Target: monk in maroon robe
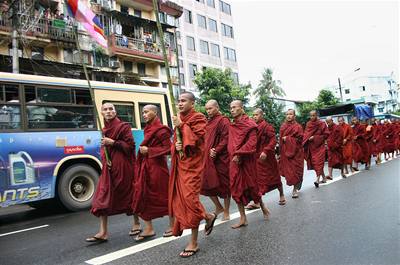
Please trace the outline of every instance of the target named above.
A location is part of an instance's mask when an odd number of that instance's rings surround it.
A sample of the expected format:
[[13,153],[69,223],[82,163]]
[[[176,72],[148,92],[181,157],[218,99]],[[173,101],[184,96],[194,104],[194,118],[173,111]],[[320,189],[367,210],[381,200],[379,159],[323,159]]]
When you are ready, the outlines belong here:
[[395,131],[394,135],[395,141],[395,152],[394,152],[397,157],[400,153],[400,121],[398,120],[392,119],[392,122],[394,126],[394,131]]
[[333,179],[333,168],[341,169],[341,177],[346,178],[343,168],[343,132],[342,127],[334,123],[332,118],[329,117],[325,120],[328,126],[329,134],[327,141],[328,153],[328,164],[329,176]]
[[395,129],[393,125],[390,121],[387,120],[386,119],[384,123],[383,134],[385,142],[384,146],[385,160],[389,160],[389,158],[394,158],[394,153],[396,148],[395,145]]
[[[229,213],[230,201],[229,156],[227,149],[230,122],[228,118],[222,115],[219,111],[219,106],[217,100],[209,100],[205,106],[207,112],[208,118],[205,137],[206,153],[202,188],[201,193],[202,195],[210,197],[215,206],[215,212],[217,215],[223,212],[224,214],[222,220],[224,221],[230,219]],[[224,199],[224,206],[222,206],[218,198],[219,197]]]
[[342,128],[343,132],[343,142],[342,146],[343,154],[343,162],[344,172],[345,174],[349,174],[348,165],[350,169],[353,174],[354,170],[352,166],[353,158],[352,152],[353,140],[353,132],[351,126],[345,122],[343,117],[339,117],[338,119],[339,125]]
[[381,154],[383,150],[383,142],[382,127],[379,120],[378,119],[374,119],[372,120],[373,134],[371,148],[371,153],[376,159],[376,164],[380,164],[381,162]]
[[259,191],[257,182],[256,161],[257,133],[257,124],[244,113],[243,104],[240,100],[235,100],[230,105],[230,111],[234,120],[229,129],[229,136],[228,151],[231,159],[230,166],[230,184],[232,197],[237,204],[240,215],[239,223],[232,226],[233,230],[248,225],[244,207],[252,200],[255,203],[260,203],[260,206],[265,218],[268,218],[269,212],[263,203]]
[[316,180],[314,184],[318,189],[321,177],[322,179],[322,183],[326,183],[326,178],[324,172],[324,167],[326,155],[326,151],[325,142],[329,134],[329,132],[326,123],[320,120],[319,119],[316,111],[310,111],[310,121],[307,122],[304,134],[303,140],[304,154],[307,165],[308,170],[314,170],[316,173]]
[[282,125],[280,129],[280,143],[279,141],[280,152],[279,167],[280,173],[286,180],[288,186],[293,186],[292,198],[299,198],[299,191],[302,185],[304,169],[304,151],[302,143],[303,143],[303,129],[301,125],[295,121],[295,110],[289,109],[286,113],[286,121]]
[[[87,242],[103,242],[107,241],[108,235],[107,224],[108,216],[125,213],[126,214],[132,214],[131,205],[135,163],[135,144],[130,125],[119,120],[114,106],[110,103],[104,103],[101,108],[101,113],[104,118],[105,124],[103,131],[104,136],[101,141],[102,172],[100,177],[93,200],[92,205],[91,213],[100,218],[100,231],[94,236],[86,239]],[[109,161],[107,161],[105,153],[105,148],[108,154]]]
[[275,131],[272,125],[265,121],[263,117],[264,113],[261,108],[256,108],[253,113],[253,118],[257,125],[257,149],[256,153],[257,165],[257,181],[260,194],[263,195],[273,190],[278,189],[280,197],[279,204],[282,205],[286,204],[282,183],[275,154],[275,148],[277,143],[276,138]]
[[369,147],[365,139],[366,132],[366,128],[365,125],[359,123],[359,121],[357,117],[353,117],[352,119],[353,129],[353,158],[355,165],[355,169],[358,170],[358,163],[365,163],[366,169],[370,168],[368,163],[370,154]]
[[174,139],[174,143],[171,149],[172,165],[168,191],[169,215],[174,218],[174,223],[172,233],[176,236],[181,236],[184,229],[191,229],[191,235],[189,243],[184,250],[180,253],[180,257],[185,258],[195,255],[199,249],[197,240],[198,238],[198,228],[201,221],[205,218],[206,222],[205,232],[208,236],[212,231],[214,223],[217,217],[215,213],[211,214],[207,213],[200,201],[200,193],[202,185],[205,151],[205,134],[207,120],[203,114],[196,112],[194,108],[195,98],[193,94],[189,92],[185,92],[179,96],[178,105],[180,112],[179,116],[174,116],[173,119],[174,126],[180,131],[181,139],[179,139],[175,130]]
[[[138,234],[134,241],[140,241],[155,236],[155,232],[152,224],[152,220],[158,218],[168,215],[168,192],[169,172],[166,155],[170,154],[171,146],[170,140],[172,133],[169,127],[162,125],[160,120],[157,115],[159,109],[154,105],[147,105],[143,107],[143,118],[147,124],[144,130],[144,139],[140,146],[137,159],[134,189],[135,190],[132,202],[132,208],[134,213],[144,220],[145,226],[142,233]],[[165,237],[172,236],[171,223],[170,217],[170,226],[164,234]]]

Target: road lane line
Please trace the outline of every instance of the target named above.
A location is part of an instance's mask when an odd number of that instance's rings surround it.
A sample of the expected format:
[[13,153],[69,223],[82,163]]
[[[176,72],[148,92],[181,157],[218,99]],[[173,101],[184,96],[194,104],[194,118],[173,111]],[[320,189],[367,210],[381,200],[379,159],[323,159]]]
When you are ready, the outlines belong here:
[[10,235],[19,233],[29,231],[43,228],[48,227],[50,226],[47,224],[45,225],[43,225],[35,227],[25,229],[9,232],[8,233],[0,234],[0,237],[2,237]]
[[[99,265],[107,263],[136,253],[145,250],[179,239],[192,233],[189,229],[184,231],[181,237],[170,237],[168,238],[160,237],[150,241],[146,242],[113,252],[85,261],[85,263],[93,265]],[[215,226],[228,222],[232,220],[240,218],[240,212],[236,212],[230,215],[230,220],[225,221],[217,220],[214,225]],[[206,224],[202,223],[199,228],[199,231],[203,231]],[[253,213],[261,210],[257,209],[245,213],[248,214]]]

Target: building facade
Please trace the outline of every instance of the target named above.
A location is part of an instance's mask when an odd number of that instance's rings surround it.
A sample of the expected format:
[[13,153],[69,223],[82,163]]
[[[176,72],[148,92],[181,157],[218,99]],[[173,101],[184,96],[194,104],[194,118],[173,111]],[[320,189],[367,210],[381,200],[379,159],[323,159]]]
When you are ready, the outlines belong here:
[[176,3],[183,7],[183,14],[179,20],[179,28],[177,32],[179,59],[179,72],[181,89],[196,92],[196,88],[193,80],[197,72],[208,67],[224,69],[228,68],[232,69],[233,77],[236,82],[239,82],[238,67],[236,52],[235,38],[231,5],[225,0],[175,0]]
[[[10,1],[0,0],[0,71],[7,72],[12,72],[12,58],[13,52],[11,35],[13,27],[18,29],[18,41],[19,73],[52,76],[70,78],[85,79],[76,40],[78,38],[84,62],[88,67],[89,76],[91,80],[143,85],[157,87],[166,86],[167,82],[162,51],[153,8],[152,0],[98,0],[84,1],[99,18],[103,25],[108,44],[108,49],[102,48],[93,42],[81,25],[77,23],[70,17],[64,0],[53,0],[49,1],[33,0]],[[178,84],[175,30],[178,25],[178,19],[182,14],[182,7],[170,1],[163,1],[160,5],[160,16],[174,83]],[[15,3],[14,10],[9,4]]]
[[330,88],[337,98],[343,98],[344,103],[362,100],[366,103],[371,103],[374,107],[374,111],[375,115],[390,113],[399,109],[400,109],[399,94],[399,88],[392,75],[386,76],[359,76],[344,82],[342,86],[342,91],[336,88]]

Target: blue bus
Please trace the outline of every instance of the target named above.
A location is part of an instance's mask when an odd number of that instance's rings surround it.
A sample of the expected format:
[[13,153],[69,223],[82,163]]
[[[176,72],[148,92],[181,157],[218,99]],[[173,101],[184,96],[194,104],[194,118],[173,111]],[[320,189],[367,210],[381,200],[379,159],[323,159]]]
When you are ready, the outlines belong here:
[[106,102],[110,102],[115,105],[118,115],[122,120],[131,124],[133,134],[137,148],[143,139],[143,131],[145,123],[141,115],[143,106],[150,103],[158,106],[162,123],[171,126],[170,107],[170,100],[166,89],[161,88],[91,81],[95,96],[95,106],[92,101],[86,80],[67,79],[30,75],[6,73],[0,72],[0,207],[4,207],[17,204],[27,203],[33,206],[39,206],[43,200],[53,199],[58,201],[66,208],[72,211],[76,211],[89,208],[101,170],[100,151],[100,129],[103,125],[96,122],[94,107],[100,112],[101,105]]

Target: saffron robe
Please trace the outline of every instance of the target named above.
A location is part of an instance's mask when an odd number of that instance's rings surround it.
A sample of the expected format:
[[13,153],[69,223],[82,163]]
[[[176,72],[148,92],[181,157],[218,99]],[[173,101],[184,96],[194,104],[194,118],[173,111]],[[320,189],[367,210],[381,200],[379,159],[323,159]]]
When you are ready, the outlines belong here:
[[343,142],[343,163],[346,165],[351,165],[353,160],[352,150],[353,146],[353,132],[352,127],[348,124],[344,123],[341,125],[343,132],[343,141],[346,140],[346,142]]
[[365,139],[365,135],[366,129],[365,125],[360,124],[356,124],[353,128],[354,137],[353,146],[353,160],[357,163],[361,162],[365,163],[369,161],[369,153],[370,155],[369,147]]
[[[257,149],[256,153],[257,165],[257,182],[260,194],[264,195],[266,193],[282,186],[281,178],[279,172],[277,161],[275,155],[276,140],[275,131],[272,125],[263,120],[258,124],[257,131]],[[260,155],[263,151],[267,156],[265,160],[260,160]]]
[[200,201],[200,194],[202,183],[204,165],[205,147],[205,130],[207,121],[204,115],[193,110],[184,115],[180,114],[180,118],[182,122],[179,127],[182,136],[183,154],[180,158],[180,153],[175,149],[175,144],[177,140],[176,133],[174,135],[174,143],[171,148],[172,163],[168,194],[169,215],[175,218],[172,231],[174,236],[180,236],[184,229],[198,228],[200,221],[206,218],[206,213],[204,208]]
[[[282,176],[286,178],[287,185],[291,186],[294,185],[298,185],[302,183],[304,170],[304,152],[302,144],[303,140],[303,130],[300,124],[294,121],[292,122],[287,122],[283,123],[280,129],[280,150],[279,169]],[[285,141],[283,141],[283,137],[287,137]]]
[[[247,115],[243,114],[242,116],[234,120],[229,129],[229,137],[228,150],[230,157],[230,183],[232,198],[238,203],[246,205],[252,200],[256,203],[260,202],[261,197],[258,190],[256,170],[256,161],[255,157],[257,141],[257,124],[251,119]],[[236,154],[239,158],[239,163],[233,162],[232,159]]]
[[386,153],[391,153],[395,151],[396,150],[395,143],[395,128],[392,123],[386,123],[385,125],[384,123],[383,135],[385,140],[384,151]]
[[[220,114],[219,114],[208,120],[206,128],[205,141],[205,162],[203,180],[201,194],[207,196],[218,196],[221,198],[228,198],[230,195],[229,162],[229,156],[227,148],[228,142],[230,122],[228,118]],[[215,158],[210,158],[209,152],[214,147],[217,154]]]
[[134,192],[132,204],[132,208],[134,213],[138,214],[139,217],[146,221],[150,221],[153,219],[162,217],[168,215],[168,192],[169,172],[166,155],[170,154],[171,146],[171,139],[172,132],[168,127],[161,124],[160,120],[156,117],[150,124],[147,124],[144,130],[144,139],[140,146],[148,146],[148,153],[144,155],[139,152],[137,158],[137,164],[135,178]]
[[343,165],[343,132],[342,127],[333,123],[332,126],[328,127],[329,131],[329,135],[327,140],[328,152],[328,166],[333,168],[337,168],[341,169]]
[[109,122],[105,121],[105,126],[103,129],[104,136],[112,139],[116,142],[111,146],[107,146],[108,155],[111,162],[111,168],[107,165],[103,146],[101,149],[102,172],[98,182],[92,204],[91,213],[97,217],[114,215],[123,213],[132,214],[131,206],[133,186],[135,162],[135,144],[131,129],[130,124],[120,121],[117,117]]
[[[307,166],[308,170],[315,170],[316,174],[319,176],[324,174],[324,166],[326,155],[326,151],[325,142],[329,134],[329,132],[326,123],[320,120],[312,121],[307,122],[306,127],[304,132],[303,143],[305,160],[307,161]],[[311,141],[310,139],[313,135],[313,139]]]

